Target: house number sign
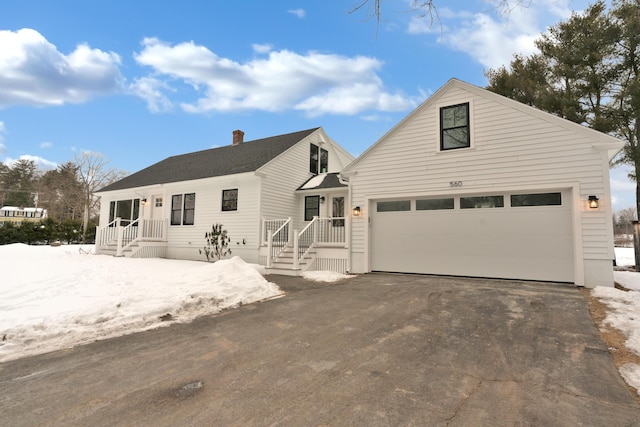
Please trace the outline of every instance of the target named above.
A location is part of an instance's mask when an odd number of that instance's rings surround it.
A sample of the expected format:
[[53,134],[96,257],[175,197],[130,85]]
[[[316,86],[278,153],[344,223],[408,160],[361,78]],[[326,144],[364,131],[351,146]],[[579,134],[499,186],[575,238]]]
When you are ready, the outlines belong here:
[[462,181],[450,181],[450,187],[462,187],[463,184]]

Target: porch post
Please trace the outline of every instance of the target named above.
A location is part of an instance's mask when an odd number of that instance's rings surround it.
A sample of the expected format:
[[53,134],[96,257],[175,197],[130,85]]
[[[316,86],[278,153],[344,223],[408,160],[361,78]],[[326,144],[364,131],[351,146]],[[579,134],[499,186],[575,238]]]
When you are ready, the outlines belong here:
[[313,245],[317,244],[318,240],[319,229],[320,227],[318,225],[320,221],[319,218],[320,217],[314,216],[313,223]]
[[299,266],[299,260],[298,256],[299,246],[299,239],[298,230],[294,230],[293,251],[293,268],[294,270],[298,270]]
[[116,252],[116,256],[119,257],[123,255],[122,247],[124,246],[122,245],[123,239],[123,233],[124,229],[121,225],[121,218],[117,216],[116,220],[117,240]]
[[271,269],[272,265],[272,257],[273,237],[273,231],[271,230],[267,230],[267,258],[266,267]]
[[[289,225],[287,228],[287,246],[291,246],[292,240],[291,225],[291,217],[289,217],[287,218]],[[298,233],[295,230],[294,229],[294,234]]]

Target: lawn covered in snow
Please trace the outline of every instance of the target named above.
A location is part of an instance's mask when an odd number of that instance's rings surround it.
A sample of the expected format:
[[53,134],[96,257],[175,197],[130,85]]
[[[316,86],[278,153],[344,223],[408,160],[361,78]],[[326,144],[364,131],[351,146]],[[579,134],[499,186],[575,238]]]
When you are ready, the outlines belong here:
[[213,263],[180,260],[119,258],[93,254],[93,245],[83,246],[74,245],[54,247],[14,244],[0,246],[0,259],[3,265],[0,280],[0,362],[77,345],[97,340],[168,325],[173,322],[161,320],[162,316],[178,322],[187,322],[201,315],[218,312],[226,308],[270,298],[283,293],[279,288],[265,279],[259,271],[262,267],[246,263],[238,257]]

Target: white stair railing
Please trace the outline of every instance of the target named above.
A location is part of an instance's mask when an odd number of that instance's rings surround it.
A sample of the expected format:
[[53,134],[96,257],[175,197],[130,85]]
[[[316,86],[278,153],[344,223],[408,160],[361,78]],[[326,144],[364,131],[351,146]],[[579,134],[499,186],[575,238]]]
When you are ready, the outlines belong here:
[[290,241],[290,230],[291,218],[287,218],[286,220],[275,220],[265,221],[265,227],[268,227],[280,223],[280,226],[274,231],[268,228],[265,228],[267,236],[268,255],[267,260],[267,267],[270,268],[274,262],[286,248]]
[[318,230],[319,218],[314,216],[313,220],[299,233],[296,234],[294,242],[294,269],[298,269],[300,262],[316,244],[318,240]]
[[[137,243],[144,240],[149,241],[162,241],[166,240],[166,220],[160,220],[138,219],[132,221],[116,218],[115,220],[97,230],[96,241],[98,252],[110,245],[115,245],[116,249],[116,256],[123,256],[125,250]],[[121,223],[128,222],[126,226]]]

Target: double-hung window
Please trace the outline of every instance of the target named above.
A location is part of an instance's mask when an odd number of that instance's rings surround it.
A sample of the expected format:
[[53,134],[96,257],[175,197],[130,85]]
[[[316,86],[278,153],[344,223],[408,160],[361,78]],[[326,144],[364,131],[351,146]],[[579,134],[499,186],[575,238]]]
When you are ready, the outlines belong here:
[[195,209],[195,193],[172,195],[171,218],[171,225],[194,225]]
[[312,221],[314,216],[319,216],[320,200],[320,196],[305,196],[305,206],[304,221]]
[[440,108],[440,147],[441,151],[470,147],[470,139],[469,102],[457,105],[444,107]]
[[222,195],[222,211],[238,211],[238,189],[231,189],[229,190],[223,190]]

